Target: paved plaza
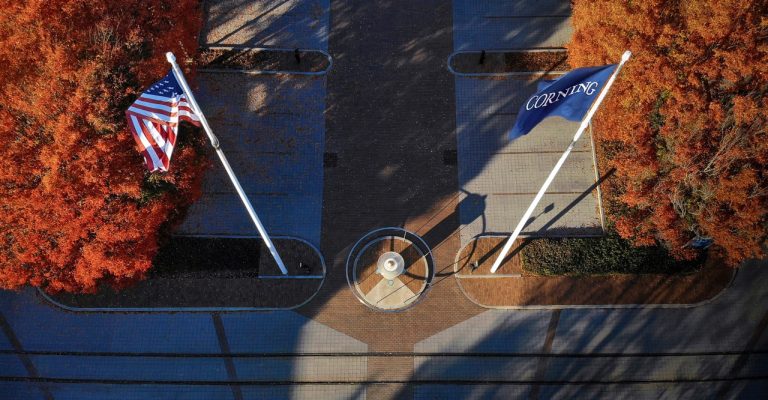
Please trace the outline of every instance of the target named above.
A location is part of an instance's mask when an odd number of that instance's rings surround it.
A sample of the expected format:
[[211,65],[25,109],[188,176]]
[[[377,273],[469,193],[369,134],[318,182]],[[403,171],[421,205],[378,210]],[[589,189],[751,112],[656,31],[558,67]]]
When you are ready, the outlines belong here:
[[[200,91],[201,103],[233,169],[269,232],[274,235],[300,237],[318,247],[320,240],[320,225],[323,183],[323,156],[325,79],[321,77],[293,77],[257,76],[233,73],[200,73]],[[193,205],[186,218],[176,233],[183,235],[253,236],[257,234],[221,163],[214,159],[204,181],[204,193],[201,199]]]
[[[326,93],[326,76],[284,75],[257,75],[241,73],[203,73],[199,74],[198,98],[237,176],[270,234],[300,238],[319,247],[323,183],[324,114]],[[234,48],[268,47],[328,51],[329,7],[328,1],[312,0],[308,1],[205,1],[206,19],[201,37],[201,46],[230,46]],[[247,213],[218,160],[214,159],[205,179],[203,196],[192,208],[176,234],[211,236],[257,236]]]
[[454,35],[454,47],[456,51],[479,50],[550,48],[561,47],[570,40],[572,33],[570,3],[562,0],[516,1],[490,0],[486,1],[464,0],[454,0],[453,5]]
[[[318,76],[202,71],[196,76],[198,99],[256,210],[272,234],[302,239],[320,250],[326,266],[320,290],[308,303],[289,311],[226,308],[111,311],[64,309],[32,289],[0,294],[0,399],[384,399],[763,398],[768,386],[768,276],[764,260],[744,263],[725,290],[696,304],[608,305],[601,306],[535,305],[522,309],[491,309],[476,304],[465,295],[454,276],[456,255],[478,235],[510,233],[545,177],[573,136],[575,125],[557,119],[547,120],[529,135],[511,144],[505,138],[521,102],[534,91],[540,76],[459,77],[446,68],[450,55],[462,51],[562,48],[572,35],[569,1],[429,0],[406,2],[328,0],[206,0],[201,46],[319,50],[333,56],[333,68]],[[585,133],[523,233],[534,236],[592,236],[603,232],[597,181],[601,176],[594,160],[591,136]],[[175,235],[226,237],[257,237],[218,160],[212,159],[200,200],[193,205]],[[405,238],[421,238],[427,247],[405,262],[419,280],[398,279],[396,288],[374,274],[375,254],[361,256],[356,271],[353,252],[385,237],[405,255],[410,248]],[[414,296],[387,298],[399,289]],[[361,299],[384,304],[379,310]]]
[[[478,235],[509,232],[519,221],[550,171],[573,138],[579,123],[553,118],[544,121],[528,135],[510,143],[507,137],[522,103],[536,92],[538,81],[557,77],[538,74],[517,75],[473,76],[465,74],[455,76],[456,124],[460,190],[462,194],[460,209],[461,228],[461,244],[465,245]],[[570,25],[570,6],[568,2],[553,0],[534,2],[456,0],[453,9],[453,47],[455,52],[508,49],[521,50],[564,47],[573,31]],[[582,137],[536,209],[522,233],[526,236],[599,236],[602,232],[602,220],[596,184],[596,167],[592,151],[591,136],[588,131]]]
[[[741,269],[732,287],[711,303],[692,308],[608,309],[550,309],[518,311],[488,310],[419,341],[407,352],[383,353],[363,342],[294,312],[238,313],[69,313],[50,305],[30,290],[17,294],[0,292],[0,362],[3,366],[0,393],[11,399],[84,399],[197,398],[201,399],[318,398],[372,398],[384,379],[375,369],[408,367],[393,395],[399,398],[529,398],[535,389],[541,398],[605,397],[662,398],[760,398],[768,388],[768,312],[768,275],[763,272],[765,265],[751,264]],[[724,397],[713,395],[726,388]],[[378,325],[369,329],[387,329]]]
[[230,0],[226,1],[204,0],[205,23],[201,35],[201,45],[214,46],[286,48],[319,49],[326,50],[328,46],[330,9],[328,0]]

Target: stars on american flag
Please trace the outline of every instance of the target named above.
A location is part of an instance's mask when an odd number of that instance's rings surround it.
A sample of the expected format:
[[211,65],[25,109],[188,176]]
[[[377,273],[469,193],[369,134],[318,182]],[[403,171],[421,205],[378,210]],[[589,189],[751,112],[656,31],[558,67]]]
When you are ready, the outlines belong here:
[[150,87],[145,93],[165,97],[176,98],[183,94],[183,92],[177,81],[174,79],[168,79],[167,77],[162,80],[157,82]]

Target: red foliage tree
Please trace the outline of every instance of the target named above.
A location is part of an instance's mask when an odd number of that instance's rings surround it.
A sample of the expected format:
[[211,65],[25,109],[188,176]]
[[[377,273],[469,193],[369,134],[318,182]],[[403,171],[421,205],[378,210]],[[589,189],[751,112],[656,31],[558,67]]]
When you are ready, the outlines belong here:
[[170,174],[148,174],[125,123],[124,111],[142,88],[163,76],[170,69],[162,53],[171,49],[182,59],[193,56],[201,23],[201,12],[197,0],[98,0],[32,0],[26,1],[0,0],[0,131],[0,146],[3,150],[0,173],[0,288],[16,288],[27,283],[51,291],[93,291],[101,281],[119,286],[143,278],[157,250],[159,233],[199,192],[201,172],[206,163],[191,134],[181,135]]
[[711,236],[717,245],[716,249],[732,266],[745,259],[763,255],[761,248],[766,239],[768,215],[768,142],[766,134],[765,94],[768,90],[768,4],[765,0],[746,1],[732,0],[662,1],[575,0],[573,10],[575,34],[568,48],[571,63],[577,66],[615,63],[626,48],[634,52],[594,121],[601,168],[617,168],[616,176],[606,187],[607,212],[621,235],[642,244],[662,241],[677,257],[690,257],[693,253],[681,247],[696,234]]

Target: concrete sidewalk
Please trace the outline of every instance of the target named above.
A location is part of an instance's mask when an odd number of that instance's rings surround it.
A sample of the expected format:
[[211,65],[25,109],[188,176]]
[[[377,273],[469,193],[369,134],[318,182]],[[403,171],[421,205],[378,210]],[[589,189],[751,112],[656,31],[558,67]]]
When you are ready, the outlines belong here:
[[[520,106],[536,91],[538,81],[556,77],[539,75],[529,76],[455,77],[457,143],[460,187],[463,195],[460,207],[462,247],[481,234],[509,233],[513,230],[577,130],[579,123],[556,118],[548,118],[525,136],[510,142],[506,135],[514,124]],[[461,0],[454,3],[454,51],[500,50],[562,47],[569,39],[572,31],[570,23],[570,5],[569,1],[553,0],[534,2],[481,2]],[[538,206],[522,234],[529,236],[599,236],[604,232],[596,182],[598,178],[596,164],[593,156],[590,132],[585,132]]]
[[204,0],[206,19],[201,36],[201,41],[207,45],[253,47],[271,47],[327,50],[328,44],[330,8],[328,0],[263,0],[259,1],[245,0]]

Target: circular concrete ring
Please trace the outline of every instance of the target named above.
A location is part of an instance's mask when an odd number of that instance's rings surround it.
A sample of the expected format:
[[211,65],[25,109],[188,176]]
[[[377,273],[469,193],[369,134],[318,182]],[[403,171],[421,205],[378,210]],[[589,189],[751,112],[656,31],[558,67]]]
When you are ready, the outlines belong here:
[[[346,271],[348,283],[356,298],[371,309],[388,312],[402,311],[418,303],[428,292],[434,275],[434,264],[430,250],[422,238],[401,228],[382,228],[368,233],[354,245],[347,259]],[[391,261],[391,268],[387,269],[387,261]]]

